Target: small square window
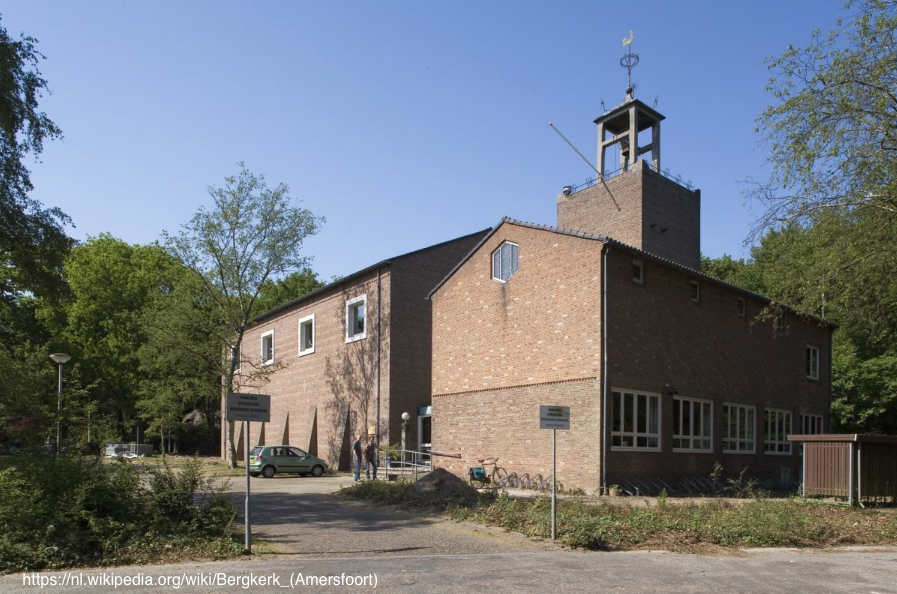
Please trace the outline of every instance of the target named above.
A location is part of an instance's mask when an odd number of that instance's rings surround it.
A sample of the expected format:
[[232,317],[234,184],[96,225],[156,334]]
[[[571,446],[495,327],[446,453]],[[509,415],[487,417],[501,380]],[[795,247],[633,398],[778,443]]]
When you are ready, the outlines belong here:
[[746,302],[744,298],[738,298],[738,314],[741,318],[746,316]]
[[314,353],[315,349],[315,318],[313,314],[299,320],[299,355],[301,356]]
[[261,365],[269,365],[274,363],[274,331],[272,330],[263,334],[261,338]]
[[806,376],[808,379],[819,380],[819,349],[809,344],[806,348]]
[[519,245],[509,242],[504,242],[492,255],[492,279],[501,282],[507,282],[518,270],[518,263]]
[[700,301],[700,286],[698,281],[693,280],[690,284],[691,298],[693,301],[698,302]]
[[367,327],[366,320],[366,294],[346,301],[346,343],[366,338],[366,331]]
[[634,283],[640,284],[644,284],[644,266],[642,262],[636,260],[632,262],[632,279]]

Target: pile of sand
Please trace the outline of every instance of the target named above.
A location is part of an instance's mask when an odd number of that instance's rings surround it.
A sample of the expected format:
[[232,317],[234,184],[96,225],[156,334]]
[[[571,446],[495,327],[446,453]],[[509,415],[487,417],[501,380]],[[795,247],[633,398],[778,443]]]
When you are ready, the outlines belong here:
[[437,503],[460,500],[474,502],[478,497],[478,492],[465,481],[453,474],[443,469],[435,469],[412,485],[409,490],[409,495],[423,503]]

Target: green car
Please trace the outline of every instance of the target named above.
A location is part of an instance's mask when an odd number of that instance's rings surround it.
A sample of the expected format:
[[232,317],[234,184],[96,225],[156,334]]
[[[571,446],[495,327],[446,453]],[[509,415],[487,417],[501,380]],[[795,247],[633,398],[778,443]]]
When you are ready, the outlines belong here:
[[310,455],[297,447],[285,445],[270,445],[254,448],[250,454],[249,465],[250,475],[256,477],[260,475],[266,478],[271,478],[277,473],[296,473],[302,476],[311,475],[317,477],[323,476],[327,469],[327,464],[324,460]]

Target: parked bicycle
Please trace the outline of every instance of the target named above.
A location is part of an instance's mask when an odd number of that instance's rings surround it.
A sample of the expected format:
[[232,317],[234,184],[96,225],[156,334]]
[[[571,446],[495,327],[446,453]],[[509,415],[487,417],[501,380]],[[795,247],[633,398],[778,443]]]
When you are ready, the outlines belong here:
[[[470,467],[469,471],[469,483],[475,488],[482,488],[490,483],[500,488],[508,487],[508,473],[504,468],[497,466],[498,458],[477,459],[481,466]],[[492,467],[491,472],[487,474],[486,469],[487,465]]]

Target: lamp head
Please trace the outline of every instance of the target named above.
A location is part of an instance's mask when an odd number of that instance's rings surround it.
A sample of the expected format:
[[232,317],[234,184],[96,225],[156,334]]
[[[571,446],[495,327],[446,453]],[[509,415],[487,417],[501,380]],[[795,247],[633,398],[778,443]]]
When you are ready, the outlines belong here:
[[49,356],[55,363],[60,364],[64,364],[70,360],[71,356],[65,353],[54,353]]
[[410,419],[410,414],[407,412],[403,412],[401,416],[402,420],[406,422]]

